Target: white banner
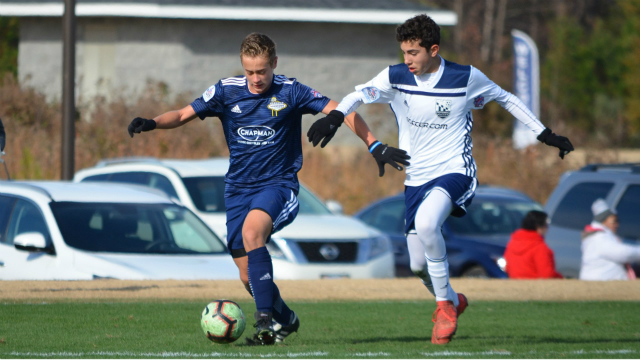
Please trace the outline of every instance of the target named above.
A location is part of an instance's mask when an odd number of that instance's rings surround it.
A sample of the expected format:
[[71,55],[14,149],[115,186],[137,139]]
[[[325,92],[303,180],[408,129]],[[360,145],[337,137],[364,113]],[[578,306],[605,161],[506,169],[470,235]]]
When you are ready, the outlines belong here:
[[[515,94],[533,113],[536,117],[540,118],[539,80],[540,82],[538,49],[535,43],[528,35],[521,31],[512,29],[511,34],[513,38],[514,54],[514,90]],[[536,136],[531,130],[519,121],[514,118],[513,144],[514,148],[521,149],[537,143]]]

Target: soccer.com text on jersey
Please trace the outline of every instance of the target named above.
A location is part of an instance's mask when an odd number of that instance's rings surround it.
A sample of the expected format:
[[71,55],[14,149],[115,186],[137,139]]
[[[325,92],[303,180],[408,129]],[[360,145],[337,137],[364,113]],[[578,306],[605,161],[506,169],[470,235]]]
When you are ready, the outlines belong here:
[[407,117],[406,119],[410,125],[423,128],[435,129],[440,130],[447,130],[448,125],[446,124],[423,123],[412,120],[411,119]]

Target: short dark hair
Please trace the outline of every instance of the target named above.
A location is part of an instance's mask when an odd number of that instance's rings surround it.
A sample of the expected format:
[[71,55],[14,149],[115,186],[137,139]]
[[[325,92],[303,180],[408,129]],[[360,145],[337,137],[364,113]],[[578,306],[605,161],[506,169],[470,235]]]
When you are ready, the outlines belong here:
[[537,229],[548,225],[547,222],[548,216],[545,212],[533,210],[528,212],[522,221],[521,226],[522,229],[535,231]]
[[255,57],[266,57],[269,61],[270,65],[273,66],[276,58],[276,44],[266,35],[258,33],[251,33],[245,38],[241,44],[240,56],[242,61],[242,56]]
[[420,41],[419,45],[429,50],[434,45],[439,45],[440,41],[440,28],[428,15],[421,14],[407,20],[401,25],[396,28],[396,39],[398,42],[413,41]]

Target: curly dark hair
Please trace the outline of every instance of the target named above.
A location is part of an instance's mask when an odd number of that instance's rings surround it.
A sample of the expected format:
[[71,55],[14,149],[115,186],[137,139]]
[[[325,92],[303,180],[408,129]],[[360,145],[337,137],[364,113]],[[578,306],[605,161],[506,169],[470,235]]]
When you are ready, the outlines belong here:
[[420,45],[428,50],[434,45],[439,45],[440,41],[440,27],[428,16],[424,14],[421,14],[407,20],[401,25],[396,28],[396,38],[397,42],[414,41],[420,40]]

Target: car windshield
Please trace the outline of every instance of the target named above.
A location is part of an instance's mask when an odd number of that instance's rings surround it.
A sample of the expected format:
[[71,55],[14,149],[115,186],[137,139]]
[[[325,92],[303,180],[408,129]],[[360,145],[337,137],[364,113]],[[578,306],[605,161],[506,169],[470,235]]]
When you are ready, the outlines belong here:
[[[224,177],[220,176],[210,176],[206,177],[191,177],[183,178],[184,183],[196,208],[200,211],[208,213],[222,213],[226,212],[224,201],[224,192],[225,188]],[[324,204],[305,188],[300,186],[298,197],[299,207],[299,214],[307,214],[322,215],[331,214]]]
[[461,218],[449,217],[447,222],[452,232],[457,235],[474,236],[505,235],[510,234],[520,227],[521,222],[524,217],[529,211],[534,210],[542,211],[542,207],[538,204],[534,202],[517,200],[507,200],[476,197],[467,209],[467,215]]
[[54,202],[50,205],[64,240],[70,246],[82,250],[100,252],[131,253],[194,254],[224,253],[227,249],[219,239],[200,219],[187,209],[181,206],[170,204],[108,203]]

